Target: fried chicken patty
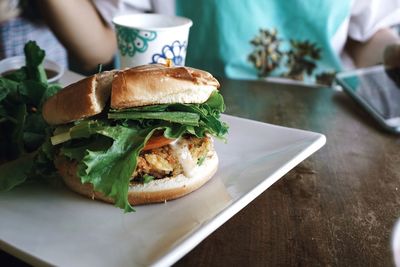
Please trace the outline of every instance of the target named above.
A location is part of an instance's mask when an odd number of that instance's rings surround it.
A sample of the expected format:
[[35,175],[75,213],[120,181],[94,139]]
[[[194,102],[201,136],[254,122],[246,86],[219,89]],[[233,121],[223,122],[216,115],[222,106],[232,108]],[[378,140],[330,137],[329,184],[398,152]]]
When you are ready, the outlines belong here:
[[139,156],[137,162],[137,166],[132,178],[133,181],[142,181],[142,177],[149,175],[157,179],[168,177],[173,177],[183,173],[185,171],[181,163],[181,151],[188,151],[191,157],[191,161],[198,165],[201,165],[205,158],[212,155],[213,147],[212,139],[207,137],[199,138],[188,135],[181,138],[172,144],[166,145],[165,146],[147,151],[142,151]]

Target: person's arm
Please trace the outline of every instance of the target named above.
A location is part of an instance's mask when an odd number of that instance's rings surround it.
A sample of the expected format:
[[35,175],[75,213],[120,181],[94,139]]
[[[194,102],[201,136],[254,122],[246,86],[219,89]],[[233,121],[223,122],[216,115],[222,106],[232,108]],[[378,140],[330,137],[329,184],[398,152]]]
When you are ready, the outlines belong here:
[[80,62],[83,69],[88,70],[95,68],[99,64],[104,64],[109,63],[112,59],[117,47],[115,34],[111,28],[104,22],[93,4],[90,0],[70,0],[66,1],[54,0],[43,0],[39,2],[42,8],[43,15],[46,21],[59,40],[76,59]]
[[399,42],[387,46],[385,49],[383,59],[384,64],[386,67],[395,68],[400,68],[400,41],[397,41]]
[[[385,28],[378,31],[368,40],[365,42],[360,42],[349,39],[346,44],[346,50],[352,59],[355,66],[359,68],[364,67],[370,66],[378,64],[383,63],[384,54],[385,48],[393,44],[400,42],[399,35],[389,28]],[[400,60],[400,53],[399,55],[398,55]]]

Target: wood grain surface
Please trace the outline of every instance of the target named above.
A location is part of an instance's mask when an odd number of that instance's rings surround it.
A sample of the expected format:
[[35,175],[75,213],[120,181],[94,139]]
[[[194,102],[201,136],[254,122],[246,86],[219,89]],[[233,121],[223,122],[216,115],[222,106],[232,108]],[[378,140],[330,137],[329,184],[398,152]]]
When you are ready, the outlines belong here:
[[[315,88],[293,85],[254,81],[221,80],[222,84],[221,91],[224,95],[228,114],[260,121],[322,133],[327,136],[327,143],[324,147],[291,171],[218,229],[178,262],[174,266],[394,266],[391,250],[391,234],[395,223],[400,214],[400,137],[383,131],[365,112],[344,93],[328,88]],[[12,259],[13,266],[24,265],[5,253],[0,253],[0,261]]]
[[400,137],[381,130],[375,121],[344,93],[330,88],[316,88],[261,82],[223,80],[221,90],[225,98],[228,114],[280,125],[318,132],[326,135],[328,141],[325,146],[286,175],[201,243],[177,263],[176,266],[394,266],[391,248],[391,236],[395,222],[400,215]]

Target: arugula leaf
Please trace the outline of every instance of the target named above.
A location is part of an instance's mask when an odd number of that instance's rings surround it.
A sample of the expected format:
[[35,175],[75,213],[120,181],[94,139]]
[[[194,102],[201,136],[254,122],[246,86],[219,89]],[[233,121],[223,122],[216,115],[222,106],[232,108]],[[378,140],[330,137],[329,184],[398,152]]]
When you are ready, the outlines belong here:
[[19,83],[18,83],[14,81],[10,80],[0,77],[0,101],[4,100],[8,95],[13,93],[14,94],[17,92]]
[[39,107],[40,105],[43,101],[43,97],[48,87],[47,85],[37,81],[31,80],[27,80],[20,82],[20,83],[18,87],[18,91],[21,97],[21,99],[24,103],[29,104],[35,107]]
[[10,107],[12,113],[15,117],[14,118],[17,123],[13,124],[9,129],[10,134],[11,132],[10,143],[10,156],[16,156],[21,155],[24,151],[24,145],[22,141],[24,124],[25,124],[26,114],[26,106],[23,104],[19,104],[12,107]]
[[129,119],[133,120],[154,119],[163,120],[167,121],[196,126],[198,126],[200,117],[197,113],[170,111],[172,112],[127,112],[109,113],[108,116],[109,119]]
[[5,78],[9,80],[15,81],[16,82],[20,82],[28,79],[28,77],[27,70],[25,66],[24,66],[19,69],[12,72],[3,76]]
[[56,83],[52,83],[47,85],[47,88],[42,97],[41,104],[41,105],[50,97],[54,95],[60,90],[62,89],[61,85]]
[[29,177],[36,179],[43,179],[49,182],[53,182],[60,179],[55,179],[57,175],[57,172],[53,162],[54,160],[55,150],[51,143],[49,139],[50,134],[50,130],[48,127],[46,130],[46,135],[47,137],[45,141],[37,151],[33,161],[33,165],[29,173]]
[[26,155],[15,160],[0,165],[0,192],[8,191],[18,185],[22,184],[27,178],[27,174],[33,165],[32,155]]
[[56,84],[48,85],[43,63],[45,56],[45,51],[41,49],[34,41],[29,41],[24,48],[26,65],[18,70],[4,77],[0,77],[0,145],[1,157],[10,160],[37,149],[44,141],[46,135],[45,130],[48,126],[40,115],[43,103],[50,96],[59,90],[61,86]]
[[[227,124],[219,120],[221,112],[225,111],[225,106],[222,95],[220,95],[218,91],[214,91],[206,102],[202,104],[182,104],[178,103],[174,104],[167,104],[147,106],[136,108],[132,108],[121,110],[110,110],[108,117],[111,118],[138,120],[143,120],[146,114],[152,114],[147,119],[156,119],[179,123],[194,126],[189,132],[199,137],[204,136],[206,132],[211,134],[218,138],[224,139],[224,136],[227,134],[228,128]],[[200,117],[198,123],[198,124],[184,122],[185,118],[184,116],[193,116],[193,119],[198,116]],[[174,114],[180,114],[174,118]],[[164,115],[168,113],[172,115]],[[167,118],[164,116],[170,116]]]
[[[42,118],[41,113],[42,106],[45,100],[61,88],[58,84],[48,84],[43,62],[45,57],[45,51],[41,49],[34,41],[29,41],[24,48],[26,62],[25,66],[4,77],[0,77],[0,162],[7,160],[14,160],[20,157],[25,158],[27,154],[40,149],[36,156],[34,165],[24,162],[22,168],[26,167],[23,172],[14,171],[15,165],[6,163],[1,166],[0,176],[4,179],[0,183],[0,191],[7,190],[11,187],[19,184],[25,180],[28,172],[28,167],[31,167],[30,177],[34,173],[38,173],[42,171],[46,175],[50,174],[52,168],[48,168],[49,156],[44,151],[45,144],[40,148],[45,141],[50,132],[49,127]],[[6,173],[11,174],[6,181],[3,175]],[[8,180],[15,179],[14,182]]]
[[153,105],[138,107],[134,108],[118,109],[110,109],[109,112],[111,113],[115,113],[138,112],[159,112],[166,111],[166,110],[169,105],[170,104],[160,104],[158,105]]
[[47,84],[47,77],[43,63],[45,56],[45,51],[41,49],[40,48],[36,43],[35,41],[30,41],[25,44],[24,49],[25,56],[26,60],[26,67],[27,75],[29,80],[34,80],[42,83]]
[[47,136],[45,130],[47,125],[43,119],[42,115],[36,112],[37,113],[28,113],[23,130],[22,137],[22,142],[24,146],[25,150],[31,152],[36,150],[44,143]]

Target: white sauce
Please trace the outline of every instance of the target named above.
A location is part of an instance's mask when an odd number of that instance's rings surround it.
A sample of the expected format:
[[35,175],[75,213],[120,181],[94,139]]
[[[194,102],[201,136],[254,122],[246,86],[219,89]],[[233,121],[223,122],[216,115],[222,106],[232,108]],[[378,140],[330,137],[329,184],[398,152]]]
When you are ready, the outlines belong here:
[[170,144],[170,146],[172,150],[178,159],[183,169],[183,172],[186,177],[191,177],[194,175],[194,171],[197,166],[197,164],[193,158],[192,157],[188,148],[187,144],[178,140]]

